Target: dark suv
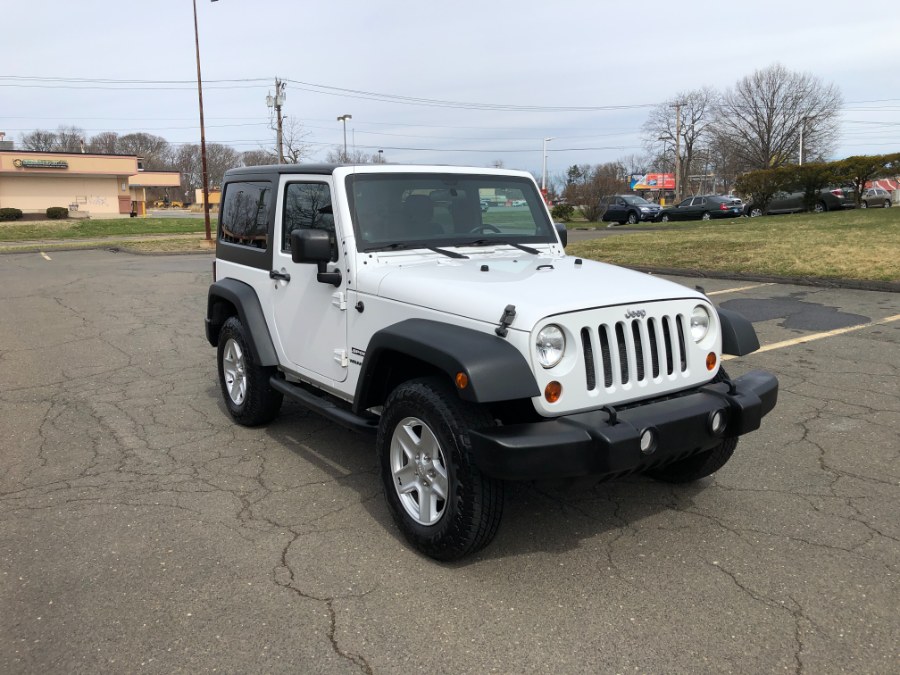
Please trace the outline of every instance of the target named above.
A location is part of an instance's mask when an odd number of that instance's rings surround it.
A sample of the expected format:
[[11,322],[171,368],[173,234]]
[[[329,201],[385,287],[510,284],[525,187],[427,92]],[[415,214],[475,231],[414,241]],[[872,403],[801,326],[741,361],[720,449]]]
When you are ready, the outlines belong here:
[[[812,210],[817,213],[828,211],[855,208],[855,190],[851,187],[841,186],[820,189]],[[768,206],[768,214],[774,214],[793,213],[805,211],[804,192],[800,191],[793,192],[779,192],[774,195]],[[764,214],[763,206],[750,199],[747,204],[745,214],[751,217],[757,217]]]
[[635,195],[615,195],[601,199],[601,204],[605,209],[602,222],[614,222],[620,224],[635,224],[642,221],[655,221],[660,211],[660,206]]

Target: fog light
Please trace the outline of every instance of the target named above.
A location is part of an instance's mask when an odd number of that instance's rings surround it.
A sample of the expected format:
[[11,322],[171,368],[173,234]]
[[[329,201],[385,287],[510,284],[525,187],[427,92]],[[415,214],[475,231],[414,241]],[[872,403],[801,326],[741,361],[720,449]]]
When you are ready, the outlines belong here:
[[725,411],[721,410],[716,410],[710,416],[709,425],[711,432],[715,435],[721,435],[724,431],[727,423]]
[[640,440],[640,449],[643,454],[650,454],[656,450],[656,435],[653,429],[646,429],[641,433]]
[[545,399],[550,403],[554,403],[558,401],[561,396],[562,386],[558,381],[551,381],[546,386],[544,391]]

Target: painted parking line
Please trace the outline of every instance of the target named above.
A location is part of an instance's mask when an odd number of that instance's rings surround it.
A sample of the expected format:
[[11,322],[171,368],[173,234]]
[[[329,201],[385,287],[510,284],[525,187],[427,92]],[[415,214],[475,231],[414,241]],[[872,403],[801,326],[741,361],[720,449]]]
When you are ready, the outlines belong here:
[[751,285],[715,291],[707,293],[705,294],[708,296],[718,295],[743,291],[763,287],[770,286],[776,284],[773,282],[769,282],[767,283],[762,283]]
[[53,259],[50,256],[43,252],[40,252],[40,254],[45,260],[50,261]]
[[[755,353],[759,353],[806,343],[859,330],[870,327],[887,324],[900,320],[900,313],[877,321],[813,334],[762,346]],[[737,357],[730,355],[723,355],[722,360],[730,360]]]

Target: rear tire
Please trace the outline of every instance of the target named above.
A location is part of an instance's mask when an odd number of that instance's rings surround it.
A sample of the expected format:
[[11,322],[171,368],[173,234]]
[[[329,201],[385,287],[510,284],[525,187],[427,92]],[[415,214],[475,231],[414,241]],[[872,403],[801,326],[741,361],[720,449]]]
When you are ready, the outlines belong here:
[[704,212],[701,216],[701,220],[706,221],[710,220],[711,218],[710,213],[708,212]]
[[246,330],[237,317],[230,317],[221,328],[218,342],[217,361],[220,386],[225,404],[232,418],[238,423],[245,426],[257,426],[271,421],[279,412],[283,399],[283,395],[270,387],[269,380],[276,371],[275,367],[264,367],[255,363]]
[[828,208],[824,201],[817,201],[814,207],[814,213],[820,213],[827,212]]
[[393,518],[405,538],[422,553],[437,560],[451,561],[473,553],[487,545],[495,536],[502,516],[504,488],[503,482],[482,474],[476,466],[471,450],[469,431],[492,426],[495,421],[482,407],[459,399],[455,391],[440,378],[424,378],[403,383],[394,390],[387,399],[379,426],[376,447],[386,499]]
[[[692,482],[708,476],[719,470],[730,460],[737,446],[738,437],[726,438],[718,445],[710,449],[675,462],[651,469],[645,472],[646,475],[658,481],[675,484]],[[728,377],[724,369],[720,368],[712,383],[725,381]]]

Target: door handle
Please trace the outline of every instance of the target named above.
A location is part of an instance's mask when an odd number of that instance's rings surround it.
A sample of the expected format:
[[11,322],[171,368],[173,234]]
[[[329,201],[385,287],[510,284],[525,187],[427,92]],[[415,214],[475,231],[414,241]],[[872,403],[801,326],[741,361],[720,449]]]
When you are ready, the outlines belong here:
[[280,272],[276,270],[272,270],[268,273],[271,279],[276,279],[288,282],[290,281],[290,274],[285,272]]

